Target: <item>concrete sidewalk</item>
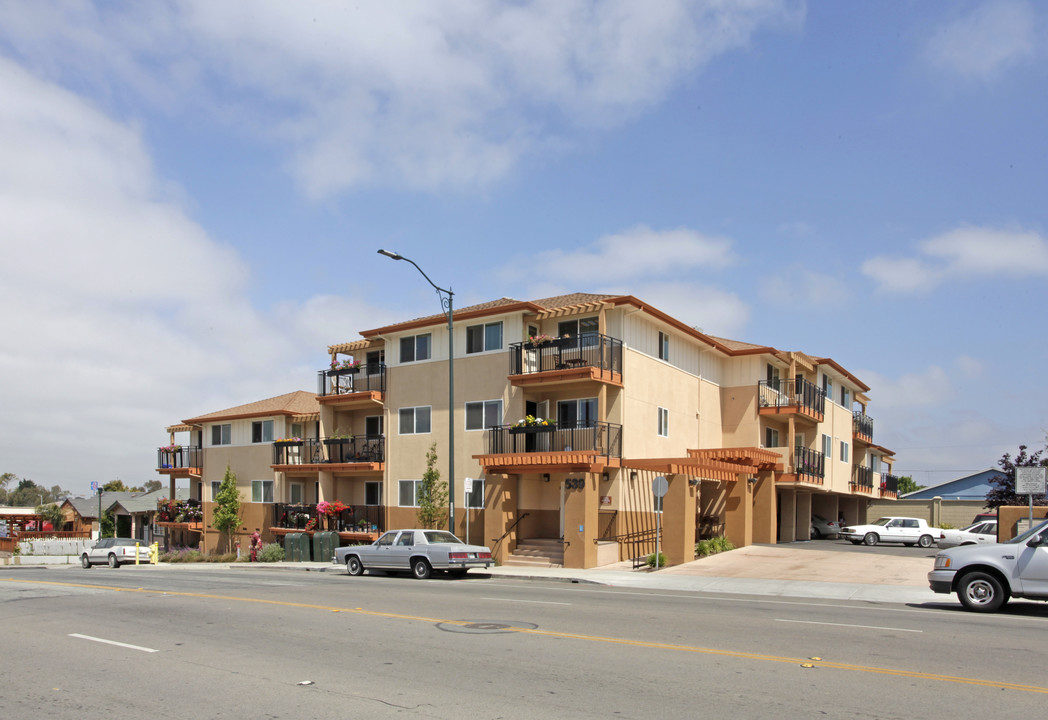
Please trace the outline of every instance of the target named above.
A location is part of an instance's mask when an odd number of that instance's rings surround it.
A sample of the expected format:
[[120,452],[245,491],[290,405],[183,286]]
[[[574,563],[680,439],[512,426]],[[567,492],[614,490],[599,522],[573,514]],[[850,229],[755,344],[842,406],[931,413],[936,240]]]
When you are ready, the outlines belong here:
[[[550,580],[659,591],[719,593],[784,597],[833,599],[893,603],[956,602],[952,596],[934,594],[928,586],[927,575],[933,563],[930,557],[904,557],[852,552],[824,551],[787,545],[753,545],[658,571],[634,570],[629,562],[584,570],[578,569],[504,566],[470,572],[476,575],[488,574],[493,578],[525,580]],[[190,564],[195,569],[270,569],[344,573],[346,569],[328,562],[281,562],[261,564]],[[38,565],[79,567],[77,557],[21,556],[19,567]]]

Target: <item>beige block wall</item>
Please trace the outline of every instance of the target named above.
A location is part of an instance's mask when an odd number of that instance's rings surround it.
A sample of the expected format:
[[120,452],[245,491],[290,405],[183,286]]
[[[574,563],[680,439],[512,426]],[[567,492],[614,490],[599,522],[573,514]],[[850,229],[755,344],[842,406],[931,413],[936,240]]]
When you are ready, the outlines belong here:
[[205,461],[202,475],[204,500],[211,500],[211,483],[223,481],[227,465],[236,473],[238,488],[245,499],[251,500],[251,483],[255,480],[274,480],[274,472],[272,468],[273,456],[273,446],[270,442],[245,446],[218,446],[208,448],[205,452]]
[[908,500],[903,499],[895,501],[874,500],[867,506],[867,521],[872,521],[884,516],[893,516],[914,517],[923,519],[933,526],[938,526],[942,523],[947,523],[956,528],[966,527],[972,523],[976,515],[982,512],[987,512],[984,501],[937,500]]
[[[629,379],[622,393],[621,411],[623,420],[616,420],[624,425],[623,456],[628,457],[683,457],[688,448],[695,448],[699,437],[699,385],[697,377],[688,374],[669,364],[627,349],[624,359],[624,376]],[[667,437],[658,436],[658,411],[660,407],[668,409],[669,420]]]

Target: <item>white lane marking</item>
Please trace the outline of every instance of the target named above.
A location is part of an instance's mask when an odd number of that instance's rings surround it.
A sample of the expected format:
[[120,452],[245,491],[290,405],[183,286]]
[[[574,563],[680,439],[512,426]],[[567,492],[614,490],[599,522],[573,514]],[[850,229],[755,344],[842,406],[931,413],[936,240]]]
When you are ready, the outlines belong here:
[[894,627],[872,626],[854,624],[836,623],[809,621],[785,619],[775,619],[776,622],[784,622],[802,624],[831,626],[844,627],[861,629],[882,630],[904,632],[923,633],[922,630],[900,628]]
[[566,602],[544,601],[525,600],[514,598],[505,598],[483,597],[480,599],[495,601],[516,602],[523,603],[542,604],[565,605],[572,605],[572,603]]
[[133,645],[105,639],[74,633],[68,636],[72,637],[107,644],[139,651],[152,653],[159,652],[159,650]]

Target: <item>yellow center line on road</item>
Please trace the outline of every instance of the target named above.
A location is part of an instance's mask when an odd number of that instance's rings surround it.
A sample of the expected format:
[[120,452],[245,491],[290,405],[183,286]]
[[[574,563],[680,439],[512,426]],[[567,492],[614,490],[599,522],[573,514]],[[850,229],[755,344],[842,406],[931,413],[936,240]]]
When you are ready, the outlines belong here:
[[[803,658],[784,657],[755,653],[672,644],[507,626],[500,631],[554,638],[615,644],[624,646],[727,657],[740,659],[808,666],[898,677],[1043,694],[1048,694],[1048,687],[878,667]],[[470,625],[473,621],[438,618],[378,611],[256,598],[138,588],[126,588],[78,583],[1,578],[4,582],[41,585],[47,585],[135,593],[250,603],[370,616],[460,626]]]

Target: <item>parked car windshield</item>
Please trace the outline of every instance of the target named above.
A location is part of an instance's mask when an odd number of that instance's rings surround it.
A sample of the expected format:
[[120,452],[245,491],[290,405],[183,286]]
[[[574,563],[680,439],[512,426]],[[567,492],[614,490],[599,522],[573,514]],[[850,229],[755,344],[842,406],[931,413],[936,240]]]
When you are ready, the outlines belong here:
[[462,541],[451,533],[446,531],[425,531],[424,534],[428,543],[442,543],[463,544]]
[[1041,524],[1033,526],[1029,530],[1010,540],[1006,541],[1001,544],[1016,544],[1026,542],[1031,537],[1036,534],[1048,531],[1048,520],[1044,520]]
[[893,518],[887,517],[883,517],[870,524],[877,526],[886,526],[890,522],[891,522]]

